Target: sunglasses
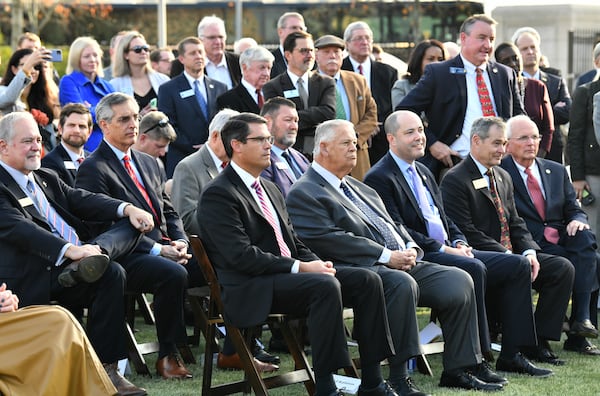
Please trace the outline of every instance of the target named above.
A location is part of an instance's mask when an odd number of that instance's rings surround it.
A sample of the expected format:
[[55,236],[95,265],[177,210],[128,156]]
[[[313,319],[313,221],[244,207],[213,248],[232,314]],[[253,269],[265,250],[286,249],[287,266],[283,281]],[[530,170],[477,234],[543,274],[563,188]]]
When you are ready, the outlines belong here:
[[150,47],[146,45],[137,45],[139,46],[135,46],[129,49],[129,51],[132,51],[138,54],[140,54],[143,50],[144,52],[148,52],[150,51]]
[[165,127],[168,125],[169,125],[169,120],[168,118],[164,118],[160,120],[155,124],[149,128],[140,133],[143,134],[144,134],[158,127],[164,128]]

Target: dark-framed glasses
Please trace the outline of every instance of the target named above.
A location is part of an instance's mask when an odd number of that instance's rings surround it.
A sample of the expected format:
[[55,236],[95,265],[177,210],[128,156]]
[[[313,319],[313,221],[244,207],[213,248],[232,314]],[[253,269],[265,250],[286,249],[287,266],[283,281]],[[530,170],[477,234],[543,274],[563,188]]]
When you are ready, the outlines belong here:
[[128,50],[135,52],[136,54],[140,54],[143,50],[144,52],[148,52],[150,51],[150,47],[147,45],[139,45],[132,47]]
[[164,128],[165,127],[169,124],[169,119],[167,118],[163,118],[149,128],[140,133],[143,134],[144,134],[158,127]]

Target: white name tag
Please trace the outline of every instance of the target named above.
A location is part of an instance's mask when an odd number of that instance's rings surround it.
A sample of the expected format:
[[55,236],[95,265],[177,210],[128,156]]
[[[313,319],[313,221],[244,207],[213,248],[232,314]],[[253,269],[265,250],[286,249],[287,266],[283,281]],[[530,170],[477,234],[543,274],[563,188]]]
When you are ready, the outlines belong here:
[[28,206],[29,206],[33,205],[33,201],[28,197],[26,197],[18,200],[19,204],[24,208]]
[[478,190],[479,189],[486,188],[489,186],[484,178],[480,178],[472,181],[473,187]]
[[64,161],[64,165],[67,170],[75,170],[76,168],[73,162],[71,161]]
[[288,163],[281,161],[283,162],[278,162],[275,164],[277,168],[281,170],[285,170],[289,169]]
[[297,89],[292,89],[294,90],[288,90],[283,92],[285,98],[287,99],[299,97],[299,93]]
[[193,89],[187,89],[189,90],[182,91],[179,93],[181,98],[184,99],[191,96],[194,96],[195,94]]

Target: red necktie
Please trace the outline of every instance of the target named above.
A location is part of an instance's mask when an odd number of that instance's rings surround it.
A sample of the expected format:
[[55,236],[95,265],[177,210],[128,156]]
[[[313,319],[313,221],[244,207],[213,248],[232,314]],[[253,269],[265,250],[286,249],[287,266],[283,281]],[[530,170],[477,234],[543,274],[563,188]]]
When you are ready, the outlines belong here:
[[273,229],[280,251],[281,256],[287,257],[291,257],[291,252],[284,239],[279,226],[277,222],[277,217],[269,208],[266,202],[262,188],[256,180],[250,187],[254,188],[257,194],[263,214]]
[[[545,221],[545,213],[546,205],[544,197],[542,193],[541,188],[537,180],[532,173],[530,168],[526,168],[525,172],[527,176],[527,188],[533,203],[541,219]],[[558,230],[552,227],[547,227],[547,225],[544,229],[544,236],[547,241],[554,244],[557,244],[560,238],[558,232]]]
[[257,89],[256,88],[256,93],[258,97],[257,106],[258,104],[259,109],[263,109],[262,108],[264,104],[264,98],[261,92],[261,90]]
[[358,70],[359,74],[364,75],[363,70],[363,68],[361,64],[358,65]]
[[228,161],[223,161],[221,164],[221,169],[225,169],[227,167],[228,163]]
[[506,215],[504,211],[503,205],[500,199],[496,186],[494,174],[490,168],[485,174],[489,177],[489,187],[493,202],[497,212],[500,221],[501,229],[501,238],[500,243],[508,250],[512,250],[512,246],[510,238],[510,231]]
[[494,116],[496,115],[494,111],[492,101],[491,103],[491,98],[483,77],[483,72],[480,68],[476,68],[476,80],[478,93],[483,115],[485,117]]
[[85,159],[84,157],[79,157],[77,160],[77,161],[80,166]]
[[138,179],[132,166],[130,162],[131,160],[129,156],[125,155],[123,158],[124,167],[145,200],[151,209],[154,216],[158,223],[160,222],[160,218],[159,218],[155,209],[153,206],[149,196],[145,188]]

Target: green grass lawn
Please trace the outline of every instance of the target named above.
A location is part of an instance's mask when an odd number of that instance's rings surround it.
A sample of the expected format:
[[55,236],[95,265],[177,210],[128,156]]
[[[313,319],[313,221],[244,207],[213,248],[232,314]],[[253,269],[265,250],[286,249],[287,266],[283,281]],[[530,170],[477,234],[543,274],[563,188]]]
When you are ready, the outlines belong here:
[[[540,365],[552,368],[555,372],[554,376],[544,379],[538,379],[520,375],[508,374],[509,384],[501,394],[506,395],[526,395],[555,396],[578,395],[587,396],[600,395],[600,357],[590,357],[562,350],[562,342],[552,342],[552,348],[567,362],[565,366],[557,367],[546,365]],[[151,396],[187,396],[201,395],[203,340],[200,345],[192,348],[198,363],[186,366],[194,373],[194,379],[187,381],[169,381],[160,379],[155,375],[151,378],[134,374],[128,377],[135,384],[146,388]],[[428,377],[418,373],[413,373],[412,377],[421,390],[436,395],[452,395],[467,392],[437,387],[442,369],[441,354],[427,357],[434,372],[434,377]],[[139,331],[135,334],[139,341],[150,341],[155,340],[154,327],[143,324],[142,318],[137,318],[136,325]],[[213,383],[223,383],[238,379],[243,375],[239,372],[215,369],[213,376]],[[304,387],[300,385],[294,385],[273,390],[269,394],[285,396],[298,396],[306,394]],[[282,369],[290,369],[291,361],[288,355],[282,354]],[[156,354],[146,355],[146,360],[153,373]],[[424,325],[429,317],[429,310],[419,310],[419,316]],[[270,334],[263,332],[263,341],[268,341]],[[383,367],[384,375],[387,375],[387,367]],[[351,348],[351,353],[356,354],[356,348]]]

